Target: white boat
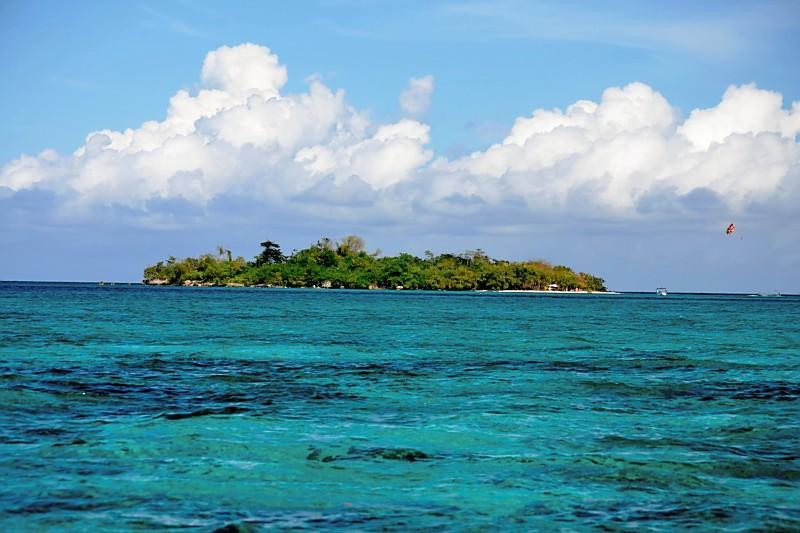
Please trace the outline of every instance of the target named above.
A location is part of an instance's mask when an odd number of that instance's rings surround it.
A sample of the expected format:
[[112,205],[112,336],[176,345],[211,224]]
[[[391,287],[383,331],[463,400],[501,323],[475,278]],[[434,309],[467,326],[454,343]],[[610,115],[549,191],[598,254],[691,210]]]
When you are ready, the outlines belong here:
[[657,288],[656,290],[656,294],[659,296],[667,296],[668,293],[667,288]]

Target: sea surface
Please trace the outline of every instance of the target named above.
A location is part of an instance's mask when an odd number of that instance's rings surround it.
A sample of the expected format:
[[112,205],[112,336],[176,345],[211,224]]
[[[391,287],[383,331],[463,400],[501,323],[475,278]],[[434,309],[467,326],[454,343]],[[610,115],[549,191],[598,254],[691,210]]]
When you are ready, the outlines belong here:
[[575,295],[160,287],[83,284],[0,283],[0,527],[4,531],[115,531],[187,528],[200,531],[289,529],[356,530],[660,530],[800,531],[800,298],[735,295]]

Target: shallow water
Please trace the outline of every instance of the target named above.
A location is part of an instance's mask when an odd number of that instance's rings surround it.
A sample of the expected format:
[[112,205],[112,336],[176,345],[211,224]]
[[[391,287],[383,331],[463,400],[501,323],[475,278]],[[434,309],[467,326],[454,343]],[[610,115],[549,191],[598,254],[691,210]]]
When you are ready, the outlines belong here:
[[146,530],[185,526],[209,531],[232,524],[255,528],[388,529],[546,529],[637,528],[800,529],[800,299],[715,295],[565,295],[100,286],[84,284],[0,283],[0,525],[5,530]]

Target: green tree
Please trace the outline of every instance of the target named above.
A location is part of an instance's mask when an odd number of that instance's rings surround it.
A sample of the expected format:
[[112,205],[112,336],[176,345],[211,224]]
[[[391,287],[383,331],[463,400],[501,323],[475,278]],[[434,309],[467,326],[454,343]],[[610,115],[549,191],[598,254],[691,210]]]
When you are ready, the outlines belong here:
[[263,247],[262,251],[255,259],[255,265],[260,266],[266,264],[283,263],[286,259],[286,258],[281,251],[280,247],[277,243],[267,240],[259,244]]
[[337,244],[327,237],[304,249],[295,250],[288,259],[283,255],[278,244],[271,241],[261,242],[262,252],[250,263],[239,257],[234,259],[230,250],[217,245],[216,255],[210,253],[178,260],[172,256],[144,269],[144,280],[149,281],[161,279],[173,284],[181,284],[188,280],[217,284],[231,283],[280,285],[294,287],[326,286],[354,288],[366,288],[373,286],[392,288],[399,286],[409,289],[468,290],[542,289],[553,283],[566,290],[576,289],[606,291],[603,279],[584,272],[578,273],[563,265],[554,266],[545,261],[512,262],[492,259],[481,249],[469,250],[459,255],[447,254],[437,256],[426,250],[425,260],[404,252],[395,257],[378,257],[365,251],[363,238],[350,234]]

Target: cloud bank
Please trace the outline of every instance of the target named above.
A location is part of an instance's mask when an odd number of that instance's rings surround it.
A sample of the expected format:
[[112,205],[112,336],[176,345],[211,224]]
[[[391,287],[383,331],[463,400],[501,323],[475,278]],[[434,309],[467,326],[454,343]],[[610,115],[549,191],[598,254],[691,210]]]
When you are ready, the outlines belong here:
[[[201,73],[202,86],[195,94],[181,89],[169,101],[164,119],[122,131],[103,130],[87,134],[86,143],[70,155],[48,150],[9,161],[0,172],[0,199],[44,192],[62,216],[76,217],[93,209],[120,209],[133,219],[166,224],[164,212],[196,214],[217,205],[259,206],[304,218],[433,224],[445,220],[491,225],[501,231],[552,218],[630,223],[675,218],[702,222],[713,219],[708,213],[745,214],[796,220],[800,189],[800,101],[785,107],[781,95],[750,84],[729,87],[716,107],[692,110],[685,119],[659,92],[641,82],[606,89],[597,101],[580,100],[563,109],[539,109],[518,118],[501,142],[457,160],[436,156],[429,147],[431,127],[417,119],[405,118],[389,123],[376,123],[346,102],[344,91],[334,91],[315,78],[302,94],[286,94],[287,70],[270,49],[253,44],[217,48],[206,56]],[[412,78],[400,99],[402,109],[411,116],[420,116],[430,104],[433,77]]]

